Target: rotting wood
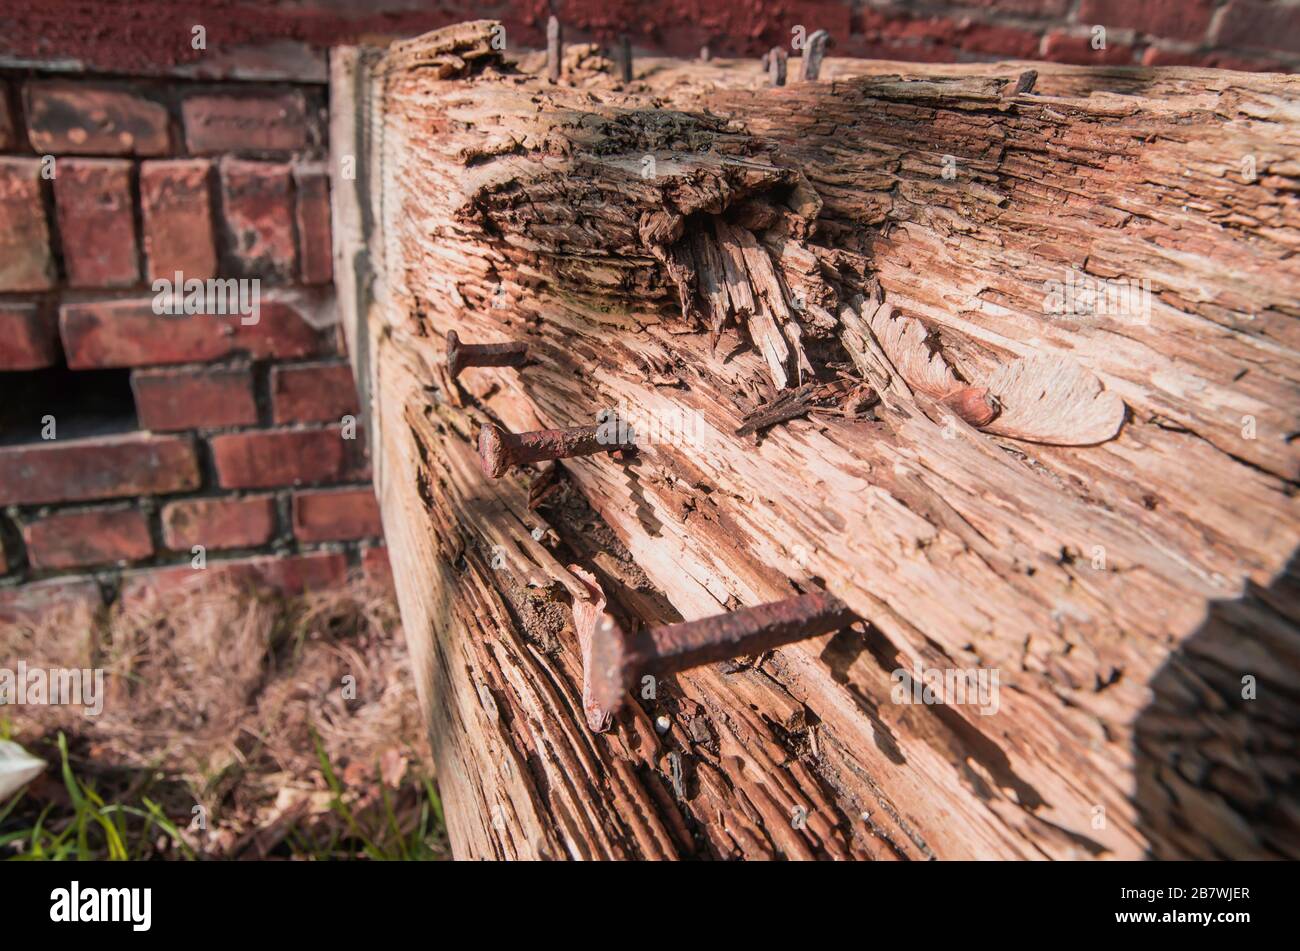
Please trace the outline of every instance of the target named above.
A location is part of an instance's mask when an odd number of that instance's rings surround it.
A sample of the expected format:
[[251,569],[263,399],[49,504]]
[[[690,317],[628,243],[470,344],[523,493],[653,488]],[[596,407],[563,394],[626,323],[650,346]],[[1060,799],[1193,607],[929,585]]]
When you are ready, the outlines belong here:
[[[757,63],[644,61],[633,89],[593,74],[551,85],[504,62],[485,42],[488,24],[465,24],[394,47],[375,67],[358,112],[373,116],[368,200],[384,237],[368,326],[373,434],[385,526],[446,800],[458,856],[1086,857],[1300,855],[1296,776],[1300,667],[1295,567],[1298,355],[1297,79],[1197,70],[1088,70],[1039,64],[1032,94],[1016,89],[1024,65],[914,66],[831,60],[834,80],[771,89]],[[737,663],[686,671],[599,736],[586,729],[570,603],[589,595],[567,563],[594,574],[612,606],[648,625],[771,601],[823,584],[870,624]],[[1103,398],[1090,426],[1111,427],[1116,398],[1127,410],[1117,429],[1084,447],[1025,441],[974,428],[884,351],[863,302],[882,303],[926,329],[921,342],[966,387],[985,387],[1014,422],[1020,361],[1069,357],[1082,393]],[[588,424],[603,407],[643,420],[693,419],[696,440],[647,444],[634,458],[566,460],[562,488],[534,513],[523,477],[484,481],[471,447],[484,421],[522,430]],[[733,435],[752,408],[833,367],[854,367],[883,400],[875,418],[822,417],[773,425],[760,443]],[[893,672],[915,668],[998,670],[999,710],[897,702]],[[1074,272],[1089,279],[1149,278],[1149,320],[1060,310],[1045,286],[1067,295]],[[454,328],[468,339],[525,340],[537,362],[520,370],[468,369],[457,388],[441,369],[440,335]],[[1071,421],[1055,410],[1037,417],[1037,436]],[[1242,677],[1257,677],[1257,699],[1242,701]],[[672,724],[661,737],[645,711]]]

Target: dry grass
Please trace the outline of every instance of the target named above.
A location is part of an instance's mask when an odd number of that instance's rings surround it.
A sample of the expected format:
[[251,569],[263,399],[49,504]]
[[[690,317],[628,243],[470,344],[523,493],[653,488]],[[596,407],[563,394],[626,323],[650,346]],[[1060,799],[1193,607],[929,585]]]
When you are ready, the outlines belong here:
[[[104,667],[106,697],[101,715],[87,718],[78,707],[38,706],[10,707],[12,737],[49,761],[58,762],[57,736],[66,733],[73,775],[106,802],[133,803],[152,796],[185,841],[145,843],[140,857],[170,857],[190,851],[200,857],[427,857],[441,851],[426,829],[441,825],[426,743],[395,605],[389,595],[358,584],[288,600],[219,586],[169,595],[97,618],[71,610],[33,627],[0,628],[0,657],[26,660],[29,667]],[[78,795],[51,771],[31,786],[0,832],[9,831],[50,806],[55,830],[61,808],[70,823]],[[207,811],[204,829],[194,817],[196,805]]]

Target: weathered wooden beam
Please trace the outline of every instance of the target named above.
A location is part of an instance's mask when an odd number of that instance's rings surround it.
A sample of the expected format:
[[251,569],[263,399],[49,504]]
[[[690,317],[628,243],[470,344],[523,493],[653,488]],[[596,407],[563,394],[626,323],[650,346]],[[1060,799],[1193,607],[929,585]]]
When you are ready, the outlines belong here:
[[[905,67],[835,59],[833,80],[771,89],[758,63],[648,61],[636,92],[585,76],[581,89],[520,71],[490,48],[486,23],[461,25],[395,47],[377,64],[360,108],[377,118],[366,165],[383,245],[367,327],[383,517],[458,854],[1007,857],[1297,855],[1295,715],[1300,704],[1300,632],[1293,567],[1300,355],[1297,349],[1297,79],[1199,70],[1083,70],[1041,64],[1030,94],[1017,66],[925,67],[921,80],[885,74]],[[570,604],[584,595],[566,565],[593,569],[612,605],[647,624],[700,617],[825,586],[870,623],[735,664],[685,671],[600,736],[586,730]],[[626,460],[600,456],[563,461],[565,504],[529,511],[525,477],[484,478],[471,445],[487,421],[514,431],[593,424],[604,408],[662,436]],[[878,398],[779,421],[756,436],[735,434],[785,387],[835,377]],[[915,703],[900,670],[996,672],[996,704]],[[528,367],[467,369],[457,386],[441,367],[447,330],[477,342],[527,341]],[[496,547],[522,567],[494,568]]]

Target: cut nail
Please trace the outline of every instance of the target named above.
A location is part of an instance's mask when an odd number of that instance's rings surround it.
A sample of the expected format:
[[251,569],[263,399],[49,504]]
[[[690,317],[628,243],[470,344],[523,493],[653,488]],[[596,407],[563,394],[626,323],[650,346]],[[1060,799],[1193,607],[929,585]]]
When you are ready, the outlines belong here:
[[692,621],[646,629],[630,636],[611,619],[597,628],[591,650],[590,667],[591,700],[602,711],[615,714],[625,701],[627,693],[643,675],[660,677],[709,663],[762,652],[794,642],[839,630],[859,619],[844,603],[828,593],[818,592]]
[[830,39],[829,33],[825,30],[818,30],[807,37],[803,53],[802,66],[802,78],[806,81],[818,80],[821,67]]
[[774,47],[765,58],[770,86],[784,86],[786,82],[788,65],[788,55],[784,49],[779,47]]
[[511,467],[542,461],[576,457],[636,448],[632,442],[621,443],[609,440],[608,433],[611,427],[607,424],[592,426],[510,433],[490,422],[481,427],[479,438],[479,453],[484,473],[491,478],[499,478]]
[[501,366],[522,367],[527,361],[527,343],[475,344],[462,344],[455,330],[446,333],[446,343],[447,365],[449,373],[453,379],[457,378],[462,370],[467,367]]
[[593,732],[603,732],[609,729],[612,723],[612,714],[602,709],[594,699],[591,680],[593,669],[591,657],[592,647],[596,639],[611,636],[610,632],[616,624],[606,610],[606,598],[595,577],[578,565],[568,565],[569,571],[578,579],[589,594],[589,601],[574,600],[573,609],[574,623],[579,642],[583,672],[583,684],[582,699],[587,724]]

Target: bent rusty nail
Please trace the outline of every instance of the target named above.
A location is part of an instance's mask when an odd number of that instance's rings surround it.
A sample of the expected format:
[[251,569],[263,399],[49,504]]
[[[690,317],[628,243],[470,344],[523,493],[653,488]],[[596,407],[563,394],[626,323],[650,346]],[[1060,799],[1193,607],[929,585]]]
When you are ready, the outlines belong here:
[[1029,94],[1033,89],[1038,77],[1037,71],[1031,69],[1020,74],[1014,89],[1014,94]]
[[826,592],[817,592],[692,621],[644,629],[630,637],[610,618],[597,625],[590,660],[591,699],[599,709],[612,715],[619,710],[637,679],[648,674],[658,677],[747,654],[755,654],[794,642],[836,631],[860,619],[841,601]]
[[625,34],[620,36],[621,60],[621,75],[623,83],[630,83],[633,78],[633,55],[629,37]]
[[771,86],[784,86],[787,78],[788,55],[784,49],[779,47],[774,47],[764,58]]
[[613,619],[606,611],[606,598],[594,575],[573,563],[567,568],[588,592],[589,600],[575,600],[572,608],[575,627],[579,642],[583,672],[582,702],[588,726],[594,732],[604,732],[612,726],[613,715],[602,708],[594,699],[592,681],[594,666],[591,658],[592,646],[596,640],[612,636],[612,629],[616,626]]
[[522,367],[527,361],[528,344],[523,343],[477,344],[462,344],[455,330],[446,333],[447,368],[452,378],[456,378],[465,367],[501,366]]
[[611,441],[607,436],[607,424],[562,429],[540,430],[515,434],[506,431],[492,423],[487,423],[480,430],[478,448],[484,474],[491,478],[500,478],[509,467],[547,460],[560,459],[633,449],[636,443]]
[[802,68],[802,77],[806,82],[819,79],[821,65],[830,41],[830,34],[825,30],[818,30],[807,37],[803,51]]

